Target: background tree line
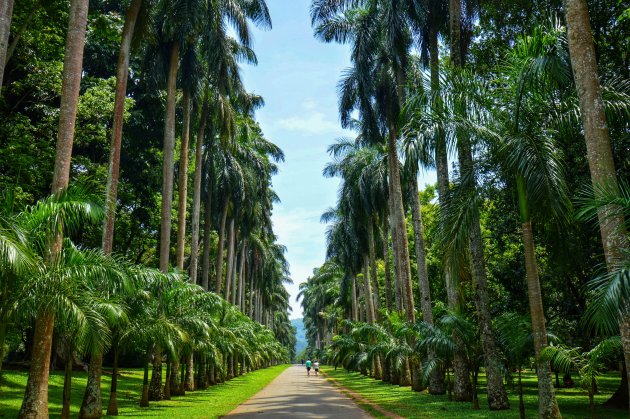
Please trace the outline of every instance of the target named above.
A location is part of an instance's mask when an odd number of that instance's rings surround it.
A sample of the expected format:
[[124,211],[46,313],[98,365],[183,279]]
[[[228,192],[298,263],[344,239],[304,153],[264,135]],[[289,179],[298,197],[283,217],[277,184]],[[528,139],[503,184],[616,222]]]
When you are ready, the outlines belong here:
[[[311,12],[315,36],[325,42],[348,43],[352,62],[339,81],[339,107],[342,126],[355,130],[357,138],[339,139],[329,148],[332,160],[323,174],[342,178],[337,205],[321,217],[327,224],[328,260],[300,287],[310,348],[331,361],[380,379],[436,394],[452,393],[456,401],[476,401],[477,378],[482,368],[486,375],[488,408],[496,411],[510,408],[505,384],[506,372],[530,357],[536,364],[540,418],[560,417],[550,370],[579,370],[559,354],[564,345],[597,355],[599,363],[619,357],[629,363],[628,316],[628,164],[630,92],[628,81],[628,4],[578,0],[533,2],[376,0],[353,1],[313,0]],[[435,169],[438,183],[419,191],[417,179],[421,169]],[[622,406],[629,406],[626,368],[616,399]],[[596,373],[583,381],[592,393]],[[508,333],[521,331],[519,339]]]
[[[263,98],[247,91],[240,77],[240,65],[257,63],[251,44],[251,25],[271,29],[271,18],[264,0],[187,0],[73,1],[8,0],[0,5],[1,119],[0,126],[0,188],[3,192],[0,241],[0,360],[29,361],[30,371],[20,417],[48,417],[47,393],[50,362],[60,360],[66,369],[63,417],[69,416],[71,366],[84,360],[89,372],[80,417],[103,416],[100,382],[104,361],[114,369],[108,414],[117,414],[116,383],[119,359],[145,366],[145,383],[141,405],[214,384],[251,370],[291,359],[296,333],[288,320],[288,295],[282,284],[290,282],[284,247],[277,243],[270,217],[276,197],[270,182],[284,156],[280,149],[265,137],[255,119],[255,110],[264,105]],[[166,377],[162,379],[162,361],[167,362]]]

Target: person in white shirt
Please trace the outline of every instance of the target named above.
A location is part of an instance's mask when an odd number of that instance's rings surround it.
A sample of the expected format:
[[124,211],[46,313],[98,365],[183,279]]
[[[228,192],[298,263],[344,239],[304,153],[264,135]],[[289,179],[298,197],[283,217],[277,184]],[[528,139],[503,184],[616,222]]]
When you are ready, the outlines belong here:
[[317,377],[319,370],[319,365],[320,365],[318,360],[316,360],[313,365],[314,367],[315,374]]

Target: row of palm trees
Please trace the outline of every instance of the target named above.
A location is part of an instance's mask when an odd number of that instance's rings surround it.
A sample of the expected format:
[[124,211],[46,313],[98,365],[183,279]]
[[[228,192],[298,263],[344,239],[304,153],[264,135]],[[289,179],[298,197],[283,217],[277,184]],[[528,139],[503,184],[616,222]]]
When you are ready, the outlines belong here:
[[[418,195],[417,174],[420,166],[436,168],[440,212],[439,235],[448,307],[453,314],[461,311],[464,298],[457,284],[469,274],[474,286],[473,300],[479,327],[479,339],[487,380],[488,403],[491,410],[508,409],[509,404],[504,384],[496,332],[491,315],[480,216],[482,201],[477,183],[480,161],[493,166],[495,173],[516,189],[525,261],[526,278],[538,378],[540,417],[560,417],[547,361],[539,356],[548,344],[531,221],[553,220],[561,229],[572,216],[558,139],[573,126],[583,124],[595,196],[601,199],[596,208],[609,272],[619,272],[628,245],[622,210],[615,199],[605,199],[619,194],[605,120],[627,118],[628,102],[627,82],[612,83],[601,88],[593,55],[588,68],[583,59],[593,53],[586,1],[565,1],[566,29],[556,22],[536,28],[505,53],[504,63],[485,78],[466,68],[466,48],[472,35],[470,9],[457,0],[431,2],[370,0],[347,2],[316,0],[311,4],[315,35],[326,42],[341,42],[351,46],[351,65],[339,83],[341,124],[358,132],[356,139],[342,140],[328,149],[334,159],[323,174],[342,178],[337,205],[321,218],[331,223],[328,232],[328,261],[303,286],[305,321],[318,347],[339,331],[335,317],[326,315],[336,305],[343,316],[373,325],[380,322],[382,300],[377,277],[377,253],[384,256],[386,310],[402,313],[408,325],[416,322],[404,201],[410,206],[423,325],[434,325],[433,308]],[[460,335],[453,332],[454,349],[452,364],[456,401],[470,401],[474,396],[470,379],[473,368]],[[437,348],[428,348],[424,358],[412,351],[399,364],[396,381],[422,389],[421,364],[434,364]],[[323,291],[328,297],[309,298],[312,286],[328,273],[335,272],[341,286]],[[444,394],[444,370],[432,369],[428,383],[429,393]],[[623,337],[627,332],[624,307],[625,295],[620,297],[612,312]],[[450,50],[448,61],[439,57],[438,35],[448,38]],[[382,378],[382,353],[371,358],[373,375]],[[456,177],[449,177],[449,156],[457,161]],[[411,348],[419,342],[419,336],[405,336]],[[393,256],[393,281],[388,264],[390,243]],[[413,45],[419,45],[425,61],[415,56]],[[366,313],[362,315],[357,294],[362,294]],[[630,348],[624,340],[624,356],[630,355]]]
[[[2,275],[3,285],[18,287],[2,293],[6,303],[2,325],[5,332],[11,316],[17,312],[17,301],[29,305],[34,324],[33,349],[28,380],[20,417],[48,417],[48,378],[53,335],[60,337],[66,350],[68,378],[75,351],[89,356],[88,382],[80,416],[102,417],[100,386],[103,358],[107,350],[117,351],[128,346],[131,338],[146,348],[146,359],[154,364],[150,386],[146,369],[142,405],[193,387],[195,379],[200,383],[215,382],[286,358],[295,336],[288,320],[288,295],[282,284],[290,281],[284,246],[277,244],[271,222],[271,209],[277,197],[270,187],[277,162],[284,159],[282,151],[265,137],[254,119],[254,111],[263,105],[263,99],[246,91],[240,76],[239,63],[257,63],[251,44],[250,22],[265,29],[272,25],[265,0],[132,0],[127,7],[116,70],[116,85],[109,166],[104,210],[100,210],[93,197],[84,200],[70,183],[70,171],[88,15],[88,0],[70,1],[59,124],[51,197],[22,214],[38,213],[34,210],[49,203],[48,220],[39,220],[48,229],[8,229]],[[129,76],[132,40],[141,44],[142,62],[165,91],[161,222],[159,232],[159,272],[127,264],[113,254],[127,80]],[[103,218],[102,252],[79,249],[68,239],[85,219],[92,221]],[[0,19],[2,28],[0,50],[6,52],[13,2],[3,2]],[[36,264],[19,261],[9,245],[20,248],[34,241],[30,234],[38,234],[37,252],[26,249],[21,253],[35,255]],[[171,245],[175,174],[178,174],[176,241]],[[181,125],[179,161],[175,166],[176,126]],[[162,386],[162,359],[167,361],[167,386]],[[25,280],[36,268],[37,288]],[[184,388],[178,381],[180,366],[186,367]],[[218,218],[218,243],[214,246],[214,218]],[[192,200],[191,218],[187,216],[188,199]],[[58,299],[44,297],[53,289]],[[194,170],[191,183],[188,172],[189,165]],[[186,233],[188,223],[191,227],[190,239]],[[180,106],[182,119],[176,120]],[[219,207],[218,217],[211,211]],[[194,152],[188,152],[194,140]]]

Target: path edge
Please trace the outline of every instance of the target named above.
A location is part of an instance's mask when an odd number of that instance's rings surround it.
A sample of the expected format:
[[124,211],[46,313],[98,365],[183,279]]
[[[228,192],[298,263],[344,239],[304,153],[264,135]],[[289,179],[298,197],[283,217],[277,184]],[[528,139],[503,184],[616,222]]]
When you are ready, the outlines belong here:
[[358,393],[354,391],[349,389],[341,384],[333,378],[328,374],[320,369],[320,374],[323,374],[327,380],[337,387],[337,389],[351,398],[356,401],[369,406],[383,415],[389,418],[396,419],[405,419],[404,417],[396,414],[387,410],[381,406],[367,399]]

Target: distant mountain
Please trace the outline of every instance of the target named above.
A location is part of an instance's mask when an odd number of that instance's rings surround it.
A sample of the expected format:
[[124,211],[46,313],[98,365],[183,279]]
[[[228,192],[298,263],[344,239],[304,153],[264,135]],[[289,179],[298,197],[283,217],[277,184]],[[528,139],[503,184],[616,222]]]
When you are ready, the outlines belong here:
[[291,324],[295,327],[297,331],[296,336],[297,340],[296,345],[296,356],[299,356],[301,352],[305,349],[307,345],[307,341],[305,335],[305,331],[302,317],[298,319],[291,320]]

